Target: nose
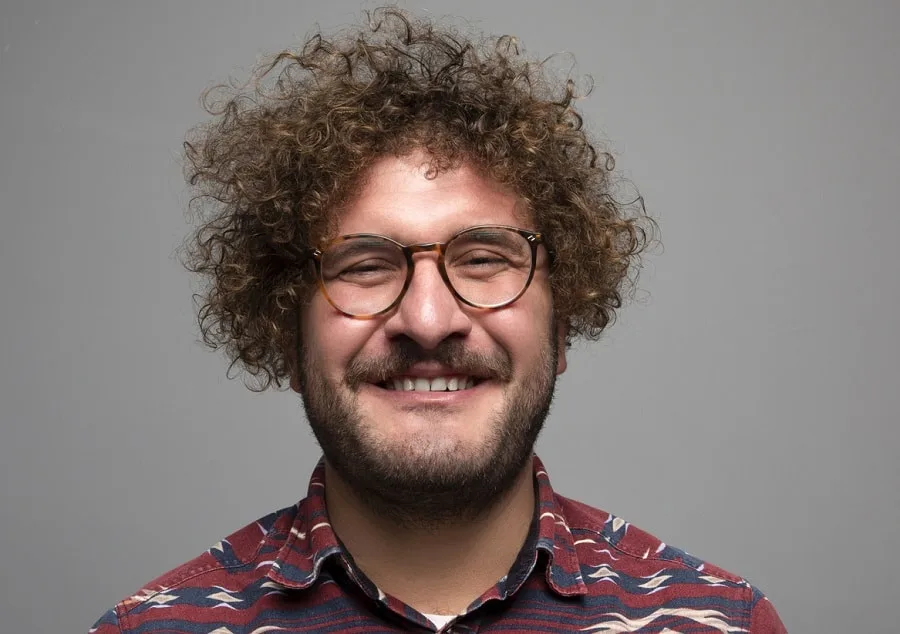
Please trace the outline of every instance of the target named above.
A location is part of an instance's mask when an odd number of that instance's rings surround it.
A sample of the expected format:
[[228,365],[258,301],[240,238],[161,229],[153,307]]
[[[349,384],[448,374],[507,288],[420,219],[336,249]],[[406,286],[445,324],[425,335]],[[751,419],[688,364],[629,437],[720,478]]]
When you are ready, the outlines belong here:
[[470,316],[445,283],[439,270],[436,254],[430,253],[418,253],[413,256],[415,265],[409,287],[398,306],[385,322],[385,334],[390,338],[405,336],[416,342],[424,349],[433,349],[450,336],[463,336],[469,333],[472,325]]

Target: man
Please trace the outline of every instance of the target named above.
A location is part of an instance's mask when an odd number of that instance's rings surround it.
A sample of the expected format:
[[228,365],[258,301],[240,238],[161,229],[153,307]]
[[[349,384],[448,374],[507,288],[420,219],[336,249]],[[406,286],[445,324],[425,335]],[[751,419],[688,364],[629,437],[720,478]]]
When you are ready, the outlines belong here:
[[263,388],[288,382],[302,397],[307,417],[324,454],[304,500],[239,530],[197,558],[157,579],[104,615],[92,631],[100,633],[199,633],[452,631],[457,632],[785,632],[771,604],[745,580],[674,549],[618,518],[555,494],[533,448],[550,406],[556,376],[566,369],[566,346],[576,337],[596,338],[612,319],[652,225],[638,205],[620,205],[611,192],[610,163],[592,147],[573,108],[574,90],[546,80],[539,65],[521,59],[511,37],[480,46],[438,27],[391,10],[376,12],[369,27],[331,39],[316,34],[299,53],[283,53],[257,75],[253,94],[233,94],[209,109],[217,118],[186,143],[190,182],[197,189],[200,225],[186,253],[188,266],[209,281],[199,319],[207,344],[224,349]]

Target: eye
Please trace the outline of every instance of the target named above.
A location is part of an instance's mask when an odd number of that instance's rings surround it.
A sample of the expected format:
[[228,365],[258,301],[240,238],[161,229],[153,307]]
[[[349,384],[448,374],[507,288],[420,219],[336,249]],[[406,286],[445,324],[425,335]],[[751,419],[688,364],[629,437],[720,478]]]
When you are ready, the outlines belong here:
[[376,272],[380,270],[384,270],[392,266],[384,262],[368,261],[348,266],[342,273],[358,273],[360,274],[372,272]]
[[381,259],[370,259],[343,266],[337,276],[341,279],[353,280],[353,281],[380,277],[391,276],[399,271],[398,267],[394,263]]
[[508,256],[494,249],[477,248],[468,250],[455,256],[448,266],[450,273],[455,277],[464,278],[473,280],[478,279],[485,280],[492,279],[509,271],[513,268],[512,264]]
[[472,266],[492,266],[505,264],[509,264],[509,258],[502,254],[494,252],[482,251],[474,251],[461,255],[453,265]]

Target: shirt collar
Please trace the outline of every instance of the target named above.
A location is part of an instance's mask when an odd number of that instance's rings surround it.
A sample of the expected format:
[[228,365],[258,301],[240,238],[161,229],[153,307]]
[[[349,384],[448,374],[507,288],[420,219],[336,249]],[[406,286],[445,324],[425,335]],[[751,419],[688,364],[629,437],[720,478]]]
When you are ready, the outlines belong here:
[[[325,504],[325,466],[323,457],[314,469],[309,485],[307,497],[299,503],[298,510],[288,535],[267,575],[269,579],[283,586],[298,589],[307,588],[314,584],[326,559],[338,556],[347,561],[343,548],[330,524]],[[513,569],[526,565],[530,571],[538,564],[538,552],[546,553],[547,564],[546,575],[549,586],[557,593],[567,596],[587,594],[587,589],[582,578],[574,541],[559,501],[551,486],[548,475],[540,459],[535,455],[532,460],[536,489],[536,506],[534,522],[537,526],[537,535],[528,541]]]
[[587,594],[587,588],[582,578],[580,565],[573,537],[559,500],[552,487],[546,470],[541,460],[535,455],[532,460],[537,490],[537,500],[536,519],[538,523],[538,537],[535,549],[548,553],[547,582],[553,590],[562,595],[569,596]]

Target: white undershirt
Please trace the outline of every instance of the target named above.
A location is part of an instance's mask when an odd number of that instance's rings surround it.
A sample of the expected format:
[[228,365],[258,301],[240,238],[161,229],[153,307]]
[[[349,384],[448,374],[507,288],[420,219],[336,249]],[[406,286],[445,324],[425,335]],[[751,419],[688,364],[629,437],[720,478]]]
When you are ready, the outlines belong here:
[[434,623],[437,628],[440,629],[445,625],[452,619],[456,618],[456,615],[444,615],[424,614],[424,616]]

